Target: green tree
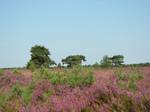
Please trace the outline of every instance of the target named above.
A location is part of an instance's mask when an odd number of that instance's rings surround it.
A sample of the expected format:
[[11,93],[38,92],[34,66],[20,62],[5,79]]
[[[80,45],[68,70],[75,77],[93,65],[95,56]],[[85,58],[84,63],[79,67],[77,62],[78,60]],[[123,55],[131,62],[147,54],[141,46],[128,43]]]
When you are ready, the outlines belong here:
[[60,68],[62,67],[61,63],[58,63],[57,67]]
[[111,58],[112,60],[113,65],[115,66],[119,66],[123,64],[124,62],[124,56],[122,55],[116,55]]
[[108,68],[112,66],[112,62],[111,58],[106,55],[105,55],[101,61],[100,64],[101,62],[101,67],[106,68]]
[[100,67],[99,63],[97,62],[93,64],[93,67],[97,68]]
[[68,67],[72,67],[77,65],[81,65],[83,61],[86,61],[85,56],[81,55],[72,55],[70,56],[69,56],[64,59],[62,59],[62,63],[65,64],[67,64]]
[[35,45],[35,46],[31,48],[31,58],[27,65],[27,68],[37,68],[44,67],[48,68],[50,65],[54,65],[56,63],[52,60],[51,60],[49,56],[50,54],[49,50],[43,46],[37,45]]

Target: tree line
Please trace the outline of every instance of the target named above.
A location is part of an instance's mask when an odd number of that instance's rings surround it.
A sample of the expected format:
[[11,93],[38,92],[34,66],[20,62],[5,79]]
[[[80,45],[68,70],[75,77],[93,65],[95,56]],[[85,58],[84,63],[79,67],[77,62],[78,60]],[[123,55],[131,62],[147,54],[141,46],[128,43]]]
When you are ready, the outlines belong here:
[[[49,49],[45,48],[44,46],[36,45],[32,47],[30,51],[31,53],[31,58],[27,64],[27,68],[30,69],[45,67],[45,68],[49,68],[49,67],[54,65],[58,67],[65,67],[63,66],[71,67],[75,66],[82,65],[82,63],[86,61],[86,57],[83,55],[72,55],[68,56],[60,61],[62,62],[57,64],[56,63],[56,62],[50,58],[51,53],[50,53]],[[107,56],[104,56],[102,60],[101,59],[100,63],[96,63],[92,66],[97,67],[104,67],[102,68],[116,67],[124,65],[124,56],[122,55],[113,55],[115,56],[110,57],[106,55]]]

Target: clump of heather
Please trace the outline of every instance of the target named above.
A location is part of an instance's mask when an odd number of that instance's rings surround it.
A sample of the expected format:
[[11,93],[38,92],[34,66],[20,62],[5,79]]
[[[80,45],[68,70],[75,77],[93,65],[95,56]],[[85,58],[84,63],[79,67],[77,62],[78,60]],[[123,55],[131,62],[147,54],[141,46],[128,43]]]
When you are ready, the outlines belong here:
[[14,75],[11,71],[7,70],[8,71],[5,71],[4,75],[0,77],[0,88],[6,90],[10,89],[14,84],[18,83],[22,85],[27,85],[31,82],[31,78],[29,76],[28,78],[20,75],[21,76],[18,76]]

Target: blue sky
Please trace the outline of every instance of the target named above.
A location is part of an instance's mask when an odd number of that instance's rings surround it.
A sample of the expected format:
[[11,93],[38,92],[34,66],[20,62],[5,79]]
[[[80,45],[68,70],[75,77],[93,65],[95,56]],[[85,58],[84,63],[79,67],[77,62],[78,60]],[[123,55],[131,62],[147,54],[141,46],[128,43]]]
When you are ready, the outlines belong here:
[[43,45],[49,49],[52,55],[51,56],[52,59],[56,60],[56,62],[60,62],[63,57],[73,54],[84,54],[87,58],[87,64],[92,64],[98,61],[98,63],[101,59],[106,54],[110,56],[118,54],[123,54],[125,57],[125,62],[129,63],[150,62],[150,0],[0,0],[0,67],[13,67],[24,66],[30,58],[30,49],[33,45],[38,44]]

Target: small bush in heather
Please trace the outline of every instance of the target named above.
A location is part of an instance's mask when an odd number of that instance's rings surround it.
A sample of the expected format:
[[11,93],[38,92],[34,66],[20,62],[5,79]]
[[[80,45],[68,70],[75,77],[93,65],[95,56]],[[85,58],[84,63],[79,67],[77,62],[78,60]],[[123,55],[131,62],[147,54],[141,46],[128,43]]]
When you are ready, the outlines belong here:
[[4,70],[2,69],[0,69],[0,76],[4,74]]
[[4,106],[6,102],[7,97],[6,94],[0,93],[0,106]]
[[94,77],[92,71],[92,69],[88,68],[77,67],[63,71],[59,72],[60,71],[51,71],[46,68],[41,68],[41,69],[36,71],[33,79],[37,80],[40,79],[47,79],[53,84],[64,84],[68,85],[72,87],[81,86],[86,86],[91,85],[94,81]]
[[16,84],[12,86],[10,93],[9,91],[10,96],[9,94],[10,99],[11,97],[15,97],[16,96],[22,98],[23,101],[27,106],[28,104],[31,100],[33,91],[34,89],[34,85],[32,83],[28,86],[22,86],[17,83]]
[[11,91],[11,95],[14,96],[21,96],[22,92],[21,87],[17,82],[16,84],[12,86]]
[[21,75],[21,72],[19,70],[15,69],[13,69],[13,73],[17,75]]
[[25,104],[28,105],[31,100],[32,96],[32,95],[34,88],[32,85],[27,86],[29,87],[22,87],[22,92],[21,96]]
[[138,70],[138,69],[132,67],[130,71],[128,72],[124,72],[122,68],[120,68],[115,71],[115,75],[117,76],[118,80],[118,85],[123,88],[126,89],[133,90],[133,91],[137,89],[136,82],[141,79],[143,78],[143,76]]
[[36,69],[36,68],[35,64],[31,61],[27,64],[27,69],[30,69],[33,73]]
[[115,74],[119,80],[127,80],[127,76],[125,72],[124,73],[122,68],[118,68],[115,72]]

